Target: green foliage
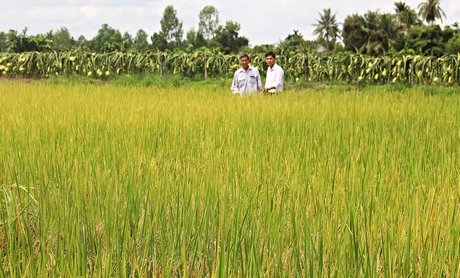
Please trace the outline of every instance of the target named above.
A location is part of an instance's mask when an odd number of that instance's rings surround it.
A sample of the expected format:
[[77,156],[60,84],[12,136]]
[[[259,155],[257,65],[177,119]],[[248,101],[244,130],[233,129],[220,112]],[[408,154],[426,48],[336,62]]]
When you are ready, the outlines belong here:
[[8,41],[10,45],[10,49],[12,52],[19,53],[33,51],[45,52],[51,50],[53,41],[52,38],[52,31],[45,35],[39,34],[34,36],[30,35],[31,36],[27,35],[27,28],[24,28],[22,33],[18,34],[16,30],[10,30],[8,33]]
[[152,48],[159,51],[164,51],[168,49],[168,42],[164,36],[161,32],[159,33],[155,32],[151,37],[152,44]]
[[460,27],[460,24],[457,22],[456,22],[451,25],[455,32],[456,33],[460,32],[459,25]]
[[7,52],[9,50],[10,46],[10,44],[8,40],[8,34],[4,32],[0,32],[0,52]]
[[353,14],[346,17],[344,21],[343,26],[342,34],[344,45],[345,50],[353,52],[359,52],[362,46],[366,44],[366,33],[363,28],[365,23],[363,17],[357,14]]
[[329,50],[330,48],[330,40],[333,40],[333,46],[336,40],[340,35],[340,31],[338,26],[339,24],[336,19],[336,14],[332,14],[331,9],[329,8],[323,10],[323,14],[319,13],[321,19],[316,19],[317,23],[312,25],[316,27],[313,33],[314,34],[318,35],[318,40],[326,40],[326,49]]
[[448,41],[445,48],[447,53],[450,54],[455,54],[453,55],[460,53],[460,33],[458,33]]
[[416,26],[410,29],[409,33],[405,37],[405,47],[409,49],[413,49],[417,54],[426,55],[430,55],[439,57],[443,55],[445,45],[452,34],[451,29],[447,31],[446,36],[439,25],[432,25],[428,26],[422,25],[424,26]]
[[125,32],[122,38],[122,40],[123,40],[121,44],[122,46],[122,52],[126,52],[132,49],[133,45],[133,39],[131,35],[127,32]]
[[428,24],[432,25],[436,19],[440,19],[442,24],[443,21],[442,18],[446,18],[446,16],[444,12],[440,6],[440,0],[426,0],[426,1],[419,4],[418,6],[419,12],[419,16],[421,16]]
[[168,5],[165,9],[163,13],[163,17],[160,21],[161,27],[161,33],[167,42],[172,45],[170,48],[171,49],[181,46],[183,36],[182,21],[178,19],[177,15],[177,11],[174,9],[173,5]]
[[[297,30],[293,30],[293,34],[289,34],[285,39],[285,40],[280,42],[278,49],[280,53],[284,55],[293,56],[299,53],[313,52],[311,51],[314,50],[317,43],[312,41],[306,41],[301,33]],[[273,49],[265,48],[265,51],[262,51],[263,54],[269,51],[273,51],[278,52]]]
[[457,32],[448,25],[446,26],[445,26],[442,32],[443,42],[448,42],[452,37],[453,39],[454,35],[459,32]]
[[202,33],[199,30],[197,33],[193,27],[187,32],[186,37],[186,45],[189,46],[191,45],[193,49],[197,49],[208,45],[208,44]]
[[121,40],[122,40],[121,36],[114,36],[118,33],[119,34],[120,32],[111,27],[107,24],[103,24],[100,30],[98,30],[98,34],[92,39],[86,42],[85,44],[89,49],[91,51],[99,53],[104,53],[111,52],[117,50],[121,50]]
[[396,17],[388,13],[382,14],[377,11],[375,12],[370,11],[362,16],[355,14],[346,18],[344,22],[342,36],[345,44],[344,48],[350,51],[354,50],[358,52],[372,55],[385,54],[390,51],[391,48],[401,49],[403,47],[399,44],[399,40],[402,36],[402,31],[396,19]]
[[148,37],[147,33],[142,29],[139,29],[136,34],[132,47],[136,49],[137,51],[142,52],[148,51],[150,47],[148,41],[147,42]]
[[202,34],[205,39],[209,42],[210,39],[214,36],[217,29],[219,25],[219,15],[218,11],[215,7],[211,6],[207,5],[209,6],[206,6],[200,11],[199,16],[199,25],[198,32]]
[[371,44],[369,41],[367,48],[369,47],[375,51],[382,52],[385,54],[392,48],[396,48],[399,38],[403,37],[400,29],[394,16],[390,14],[386,13],[380,15],[379,24],[376,30],[372,30],[370,37],[372,38],[375,36],[375,40],[373,39]]
[[60,29],[53,33],[53,44],[52,46],[53,50],[58,51],[66,51],[75,49],[78,45],[77,41],[71,36],[69,30],[65,27],[61,27]]
[[89,51],[89,48],[87,44],[88,41],[86,39],[83,35],[80,35],[77,41],[78,46],[79,44],[78,50],[81,51]]
[[225,26],[219,26],[215,32],[215,36],[212,40],[211,46],[218,47],[226,54],[234,53],[238,52],[242,48],[248,46],[249,42],[247,38],[243,36],[239,36],[240,24],[236,22],[232,21],[227,21]]
[[395,7],[395,12],[399,26],[402,30],[404,34],[407,34],[412,26],[417,26],[422,25],[422,23],[414,9],[413,9],[404,2],[396,2],[394,3]]
[[173,87],[76,84],[44,84],[40,82],[0,82],[0,277],[457,277],[460,272],[459,234],[459,160],[460,100],[457,88],[388,86],[372,86],[360,89],[350,86],[336,88],[321,87],[269,96],[235,97],[226,89],[193,86]]
[[[273,44],[265,44],[261,45],[255,45],[254,47],[250,48],[249,47],[243,48],[240,50],[248,53],[257,54],[264,54],[270,51],[275,52],[276,52],[277,46]],[[279,49],[281,50],[282,48],[280,47]],[[282,41],[281,44],[283,43]]]
[[[346,17],[341,31],[338,27],[341,23],[337,22],[336,15],[332,13],[331,8],[324,9],[316,23],[314,33],[319,37],[314,41],[306,41],[297,29],[283,41],[270,45],[256,45],[250,49],[248,38],[239,35],[241,25],[233,21],[228,21],[223,25],[219,25],[219,12],[214,6],[207,5],[200,11],[198,28],[192,26],[183,41],[183,23],[178,17],[177,12],[172,5],[167,6],[160,21],[161,29],[149,37],[142,28],[133,36],[126,32],[124,34],[104,23],[94,38],[90,39],[80,36],[76,41],[65,26],[54,32],[29,37],[26,33],[27,28],[20,34],[16,31],[12,30],[7,34],[0,32],[0,52],[14,52],[19,53],[31,51],[45,52],[50,51],[62,52],[76,50],[83,52],[103,53],[120,52],[133,54],[144,53],[149,51],[172,52],[182,51],[191,53],[203,47],[229,54],[236,54],[244,50],[249,53],[263,53],[271,51],[287,56],[311,52],[316,48],[317,52],[333,54],[338,54],[344,51],[348,52],[371,55],[384,55],[397,53],[441,56],[455,52],[455,42],[448,43],[458,30],[458,22],[445,27],[441,34],[437,27],[427,28],[418,17],[416,12],[404,2],[394,2],[394,14],[384,13],[377,11],[369,11],[363,15],[354,14]],[[444,13],[440,7],[440,0],[427,0],[419,5],[419,12],[432,26],[435,19],[443,19]],[[339,40],[341,36],[343,40],[343,46]]]
[[117,51],[121,48],[120,44],[119,44],[115,42],[109,43],[111,42],[104,42],[103,47],[102,45],[101,52],[104,53],[109,53]]
[[[220,52],[216,49],[201,48],[193,52],[176,51],[172,52],[149,52],[136,54],[116,52],[104,54],[88,53],[79,51],[60,53],[55,52],[47,53],[30,52],[19,54],[0,53],[0,74],[12,77],[48,77],[53,75],[62,76],[70,76],[77,75],[100,79],[108,79],[115,75],[134,74],[140,73],[166,75],[178,75],[190,78],[223,77],[230,77],[239,65],[238,55],[228,55]],[[326,82],[352,84],[358,85],[365,84],[431,84],[458,85],[460,81],[459,56],[446,55],[439,58],[431,56],[391,53],[385,56],[370,56],[366,55],[341,53],[333,55],[326,55],[314,52],[299,52],[293,55],[285,54],[277,54],[277,63],[282,66],[285,72],[285,81],[292,83],[301,82]],[[251,65],[257,67],[263,76],[266,72],[265,53],[252,53],[251,58]]]

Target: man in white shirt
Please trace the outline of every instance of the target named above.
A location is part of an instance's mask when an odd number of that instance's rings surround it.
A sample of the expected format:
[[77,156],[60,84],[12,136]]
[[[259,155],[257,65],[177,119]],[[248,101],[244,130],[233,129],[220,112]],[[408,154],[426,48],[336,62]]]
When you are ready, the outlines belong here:
[[278,65],[276,63],[276,57],[275,53],[271,52],[267,52],[265,56],[267,65],[268,65],[266,82],[265,87],[263,90],[264,93],[272,93],[281,92],[283,89],[284,77],[284,72],[282,68]]
[[249,66],[250,59],[248,53],[242,53],[240,56],[240,60],[241,68],[235,72],[234,77],[231,88],[233,94],[238,94],[242,95],[245,93],[250,94],[260,92],[262,88],[261,80],[259,71],[256,68]]

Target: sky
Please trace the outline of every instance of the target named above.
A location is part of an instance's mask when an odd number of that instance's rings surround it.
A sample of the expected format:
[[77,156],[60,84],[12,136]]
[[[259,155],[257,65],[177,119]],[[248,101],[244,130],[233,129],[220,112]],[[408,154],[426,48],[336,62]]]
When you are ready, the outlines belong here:
[[[0,6],[2,13],[0,20],[0,31],[6,32],[12,29],[20,32],[27,26],[29,35],[47,32],[51,30],[55,31],[65,26],[76,40],[82,34],[87,39],[94,38],[102,25],[106,23],[112,28],[120,30],[122,34],[128,31],[133,37],[140,28],[150,35],[160,31],[160,21],[166,6],[173,5],[177,12],[178,18],[183,21],[184,36],[193,27],[198,30],[199,12],[207,5],[212,5],[218,10],[221,24],[231,20],[239,23],[241,27],[240,34],[248,38],[250,46],[278,43],[297,30],[307,39],[312,40],[317,37],[313,34],[314,27],[311,25],[316,23],[324,9],[331,8],[332,13],[336,13],[337,22],[342,23],[347,16],[356,13],[361,15],[370,10],[383,12],[393,13],[394,2],[402,0],[383,0],[379,1],[359,0],[293,0],[289,1],[277,0],[228,1],[198,0],[191,1],[179,0],[133,0],[127,1],[115,0],[0,0]],[[460,0],[440,0],[440,5],[447,17],[443,22],[436,22],[444,26],[460,21]],[[417,11],[417,6],[423,1],[419,0],[407,0],[406,4]]]

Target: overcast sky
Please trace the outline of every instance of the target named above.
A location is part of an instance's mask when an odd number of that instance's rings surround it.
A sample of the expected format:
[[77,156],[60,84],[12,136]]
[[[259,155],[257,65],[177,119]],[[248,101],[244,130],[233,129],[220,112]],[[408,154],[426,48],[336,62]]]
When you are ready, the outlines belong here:
[[[319,17],[318,12],[322,12],[326,8],[331,8],[332,12],[337,14],[338,21],[342,23],[346,16],[356,13],[361,15],[369,10],[392,13],[395,0],[370,1],[366,0],[293,0],[289,1],[277,0],[230,1],[197,0],[193,1],[177,0],[173,1],[161,0],[133,0],[127,1],[115,0],[0,0],[2,15],[0,19],[0,31],[6,32],[11,29],[21,32],[24,27],[28,27],[28,34],[34,34],[43,33],[63,27],[67,27],[72,35],[77,39],[82,34],[88,39],[95,37],[102,24],[106,23],[113,28],[118,29],[123,33],[128,31],[133,37],[139,29],[143,29],[150,35],[160,30],[160,20],[165,7],[172,4],[177,11],[179,19],[183,20],[184,36],[191,27],[198,28],[198,14],[204,6],[211,5],[217,8],[221,23],[230,20],[240,23],[241,27],[240,35],[246,36],[249,40],[250,45],[277,43],[295,30],[299,30],[305,39],[315,39],[312,26]],[[443,25],[460,22],[460,0],[440,0],[441,6],[447,17]],[[421,0],[406,0],[409,6],[418,11],[417,7]]]

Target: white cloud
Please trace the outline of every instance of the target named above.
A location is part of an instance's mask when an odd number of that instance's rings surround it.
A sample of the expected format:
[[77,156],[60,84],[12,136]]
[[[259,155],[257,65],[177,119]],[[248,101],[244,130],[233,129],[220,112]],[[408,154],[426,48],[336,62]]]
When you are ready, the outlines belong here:
[[[73,36],[77,37],[82,34],[87,38],[91,38],[96,35],[102,24],[106,23],[122,32],[128,32],[134,36],[138,29],[143,29],[149,34],[160,31],[160,20],[166,5],[173,5],[183,23],[184,34],[192,27],[197,28],[199,11],[206,5],[213,5],[218,9],[222,25],[229,20],[238,22],[241,26],[240,34],[246,36],[250,41],[251,45],[271,43],[277,43],[295,30],[299,30],[307,39],[314,39],[312,24],[316,23],[315,19],[319,18],[318,12],[322,12],[326,8],[331,8],[332,12],[337,14],[337,21],[343,22],[345,17],[354,13],[363,14],[369,10],[392,13],[395,0],[374,1],[360,0],[325,0],[321,1],[305,0],[279,0],[229,1],[203,0],[189,1],[184,0],[170,1],[162,0],[156,1],[134,0],[129,1],[121,0],[39,0],[33,1],[19,0],[11,1],[1,0],[3,13],[0,19],[1,31],[7,31],[11,29],[20,31],[25,27],[29,27],[29,34],[42,33],[57,29],[63,26],[68,28]],[[448,17],[443,24],[451,24],[455,22],[460,22],[460,0],[441,0],[441,7]],[[421,0],[406,0],[407,4],[416,10]]]

